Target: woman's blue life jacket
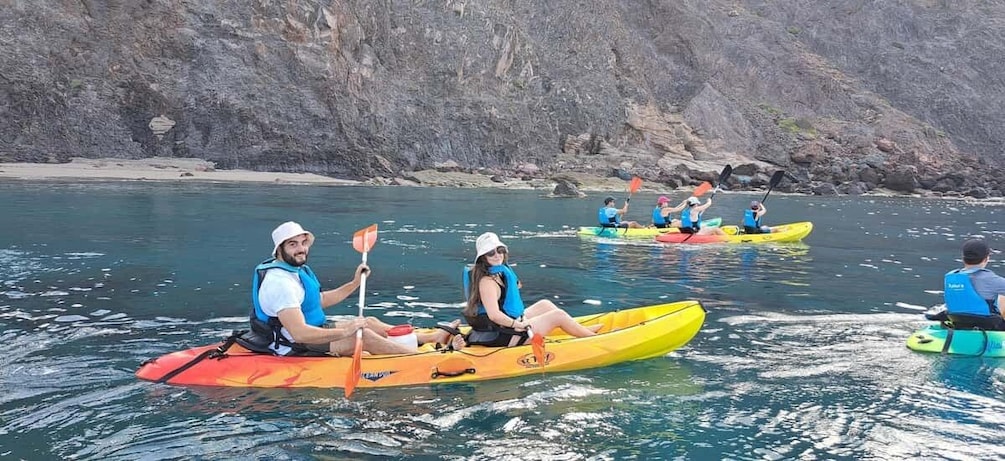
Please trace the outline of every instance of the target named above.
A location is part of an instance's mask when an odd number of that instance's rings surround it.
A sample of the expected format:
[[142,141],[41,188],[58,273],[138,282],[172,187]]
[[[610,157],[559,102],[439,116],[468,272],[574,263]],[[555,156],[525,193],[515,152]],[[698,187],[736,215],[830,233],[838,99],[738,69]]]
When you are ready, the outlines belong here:
[[993,316],[997,315],[997,298],[990,300],[985,299],[976,291],[971,278],[972,274],[983,269],[977,267],[970,269],[957,269],[949,272],[945,275],[944,288],[944,297],[948,314],[952,315]]
[[653,211],[652,216],[652,220],[654,225],[666,225],[672,220],[670,215],[664,218],[661,212],[662,208],[661,206],[657,206]]
[[[518,319],[524,315],[525,306],[519,293],[518,280],[516,275],[508,265],[501,265],[489,267],[489,275],[502,274],[503,284],[499,301],[499,305],[502,312],[511,318]],[[463,272],[463,288],[465,300],[470,299],[472,275],[470,266],[465,266]],[[483,304],[479,304],[476,316],[488,315]],[[472,319],[468,319],[470,325]]]
[[744,227],[757,228],[761,227],[761,219],[759,218],[755,219],[756,210],[750,209],[746,209],[744,212],[743,225]]
[[296,267],[285,262],[274,258],[265,261],[257,266],[254,271],[252,285],[253,310],[252,315],[252,327],[256,330],[256,320],[265,324],[278,336],[277,340],[282,337],[277,330],[282,327],[277,317],[267,316],[262,309],[259,300],[259,289],[267,271],[276,268],[298,274],[299,279],[304,288],[305,294],[304,300],[300,307],[307,324],[318,327],[323,327],[327,320],[322,305],[321,286],[320,281],[307,265]]
[[598,210],[598,221],[601,226],[614,224],[615,225],[620,224],[621,221],[616,208],[604,206]]
[[692,222],[691,217],[691,211],[689,207],[683,211],[681,217],[681,227],[697,229],[701,229],[701,213],[699,213],[697,221]]

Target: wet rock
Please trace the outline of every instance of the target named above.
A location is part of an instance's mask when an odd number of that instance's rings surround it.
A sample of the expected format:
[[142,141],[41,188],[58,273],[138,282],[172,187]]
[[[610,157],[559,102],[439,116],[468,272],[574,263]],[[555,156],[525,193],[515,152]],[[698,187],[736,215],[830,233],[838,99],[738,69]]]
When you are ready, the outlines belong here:
[[984,199],[989,197],[990,195],[986,189],[982,187],[975,187],[970,189],[963,193],[963,195],[979,199]]
[[570,181],[562,179],[563,180],[558,180],[552,194],[558,197],[574,197],[581,198],[587,195],[578,190],[577,186]]
[[841,193],[849,195],[856,196],[861,195],[868,191],[866,184],[862,182],[858,181],[859,182],[854,182],[842,184],[838,189]]
[[813,195],[829,196],[838,195],[838,190],[833,184],[829,183],[819,183],[811,187]]
[[895,168],[893,171],[888,173],[885,179],[884,184],[888,189],[899,192],[913,193],[916,189],[918,185],[917,178],[917,168],[912,165],[902,165]]

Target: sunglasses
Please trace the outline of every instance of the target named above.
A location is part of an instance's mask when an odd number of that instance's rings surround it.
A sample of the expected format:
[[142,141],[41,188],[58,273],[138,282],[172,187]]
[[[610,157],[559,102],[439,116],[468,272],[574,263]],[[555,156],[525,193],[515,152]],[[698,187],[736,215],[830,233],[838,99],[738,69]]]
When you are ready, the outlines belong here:
[[498,253],[499,255],[503,255],[507,254],[507,250],[506,247],[501,246],[489,252],[484,254],[484,256],[488,258],[495,257]]

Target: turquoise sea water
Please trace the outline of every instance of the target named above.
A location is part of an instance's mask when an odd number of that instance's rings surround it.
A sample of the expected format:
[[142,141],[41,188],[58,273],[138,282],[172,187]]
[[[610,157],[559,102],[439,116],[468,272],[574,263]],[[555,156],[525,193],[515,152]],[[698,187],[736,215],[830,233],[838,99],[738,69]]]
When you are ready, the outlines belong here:
[[[536,191],[238,185],[7,182],[0,187],[0,456],[12,459],[695,459],[1001,459],[1005,453],[999,438],[1005,418],[1005,364],[1001,360],[917,354],[903,346],[908,333],[923,325],[921,311],[941,302],[941,274],[959,264],[959,247],[965,235],[982,234],[1004,247],[999,208],[959,202],[900,198],[770,196],[768,223],[812,220],[817,228],[803,243],[760,246],[668,246],[642,241],[582,239],[574,234],[577,226],[591,224],[604,193],[583,200],[546,198]],[[180,388],[137,381],[132,374],[141,361],[180,349],[215,342],[245,323],[251,268],[271,251],[270,229],[293,218],[318,235],[310,263],[327,287],[346,281],[360,258],[350,245],[352,231],[377,222],[380,240],[368,257],[375,274],[368,280],[367,313],[398,323],[426,324],[457,318],[460,304],[459,269],[472,258],[474,237],[486,230],[497,232],[510,247],[527,299],[550,298],[575,315],[688,298],[700,299],[709,311],[704,328],[688,346],[665,357],[593,370],[473,384],[360,390],[348,401],[339,390],[291,390]],[[736,222],[752,195],[721,194],[710,212]],[[645,220],[658,194],[644,193],[635,196],[629,219]],[[355,315],[355,296],[329,312],[334,315]]]

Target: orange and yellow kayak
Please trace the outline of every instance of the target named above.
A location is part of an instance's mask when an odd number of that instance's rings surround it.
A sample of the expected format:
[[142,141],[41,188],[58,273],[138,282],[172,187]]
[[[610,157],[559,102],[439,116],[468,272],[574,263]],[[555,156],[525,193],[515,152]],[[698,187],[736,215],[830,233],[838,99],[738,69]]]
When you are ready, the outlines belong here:
[[[530,345],[500,348],[479,346],[469,346],[459,351],[437,350],[427,345],[421,346],[419,352],[411,354],[366,356],[362,358],[362,376],[357,387],[381,387],[464,382],[515,377],[550,372],[563,372],[607,366],[618,363],[662,356],[688,343],[697,333],[704,322],[705,310],[698,301],[689,300],[588,315],[575,318],[584,325],[603,325],[595,337],[574,338],[555,330],[546,336],[544,365],[538,363]],[[344,386],[346,375],[352,364],[352,357],[285,357],[254,353],[234,343],[221,354],[213,352],[221,346],[216,344],[171,353],[144,363],[136,372],[137,378],[176,385],[241,387],[298,387],[339,388]]]

